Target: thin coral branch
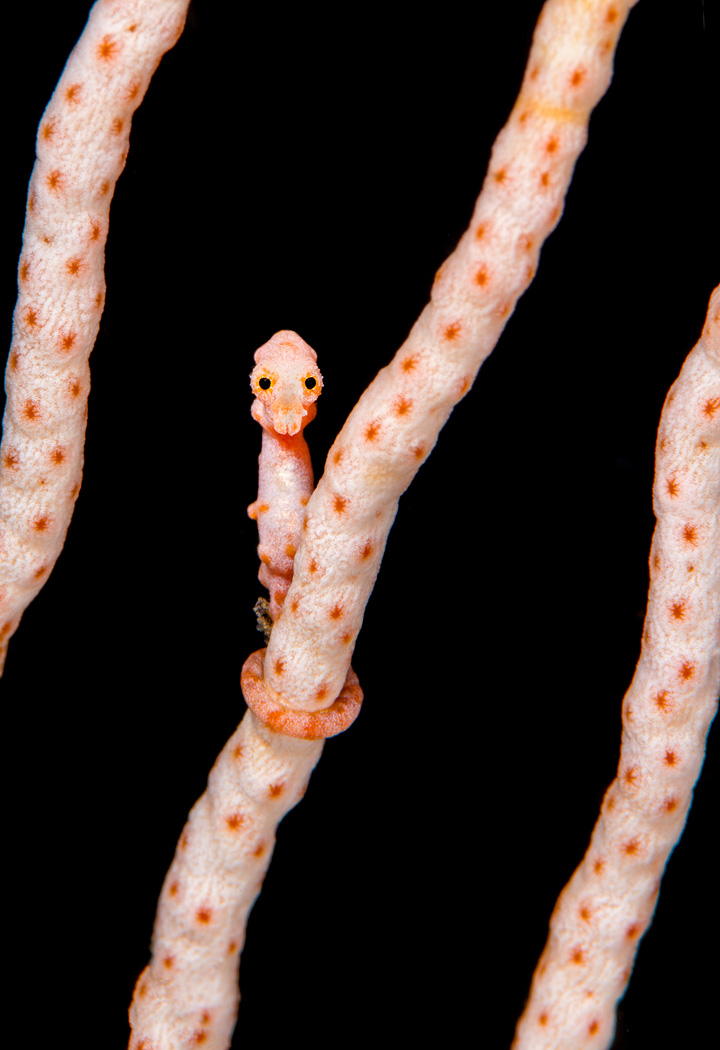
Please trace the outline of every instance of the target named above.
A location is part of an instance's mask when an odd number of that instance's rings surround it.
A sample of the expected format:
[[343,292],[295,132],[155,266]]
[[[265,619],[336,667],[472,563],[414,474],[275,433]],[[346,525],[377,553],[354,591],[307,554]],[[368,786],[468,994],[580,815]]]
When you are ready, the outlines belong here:
[[0,455],[0,675],[9,643],[26,608],[47,580],[61,550],[81,484],[84,440],[90,382],[88,360],[98,331],[105,298],[104,253],[110,204],[116,181],[126,163],[131,119],[163,54],[175,44],[183,28],[188,0],[101,0],[93,7],[87,26],[72,53],[41,120],[36,145],[37,159],[28,188],[26,222],[18,270],[18,297],[13,320],[13,334],[5,376],[6,401]]
[[269,643],[265,671],[266,685],[296,707],[328,706],[340,692],[401,496],[433,448],[454,407],[468,394],[479,369],[494,348],[516,304],[535,276],[542,245],[559,220],[575,165],[586,142],[590,114],[610,84],[615,47],[632,3],[595,3],[549,0],[539,17],[518,98],[492,149],[488,170],[469,225],[455,251],[442,264],[435,277],[430,300],[390,364],[380,372],[360,400],[330,450],[323,475],[308,506],[304,532],[287,601]]
[[166,1050],[203,1045],[215,1050],[229,1046],[237,1016],[239,956],[243,946],[247,916],[259,892],[272,855],[278,821],[301,799],[322,749],[322,741],[299,740],[276,734],[249,711],[213,766],[207,789],[191,812],[163,886],[155,924],[152,961],[139,977],[130,1011],[131,1050]]
[[651,923],[667,860],[682,834],[704,759],[708,730],[717,712],[720,678],[720,285],[711,297],[702,335],[667,395],[658,432],[653,500],[657,521],[650,554],[650,586],[640,659],[622,707],[623,735],[617,775],[609,787],[585,857],[561,895],[552,916],[548,942],[536,970],[531,993],[513,1045],[518,1050],[570,1050],[582,1046],[608,1048],[614,1037],[616,1004],[629,982],[639,941]]

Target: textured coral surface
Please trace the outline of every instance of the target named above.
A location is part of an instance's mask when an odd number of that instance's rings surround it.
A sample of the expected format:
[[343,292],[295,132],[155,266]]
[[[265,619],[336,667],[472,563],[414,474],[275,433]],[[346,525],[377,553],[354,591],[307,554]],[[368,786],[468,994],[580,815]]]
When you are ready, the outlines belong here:
[[611,1046],[615,1025],[615,1005],[630,977],[639,941],[652,921],[667,859],[682,833],[704,758],[707,730],[717,712],[720,689],[720,325],[720,285],[711,296],[703,332],[665,399],[657,440],[653,500],[657,521],[650,554],[650,587],[639,662],[622,706],[623,730],[618,774],[609,786],[587,852],[557,902],[550,922],[550,934],[533,979],[532,992],[512,1046],[518,1050],[569,1050]]
[[23,612],[47,580],[61,551],[81,482],[90,375],[87,361],[96,339],[105,298],[104,255],[109,209],[116,181],[126,164],[131,119],[164,52],[174,45],[184,25],[188,0],[102,0],[93,7],[87,26],[72,53],[41,120],[36,143],[36,161],[28,188],[26,220],[18,269],[18,298],[13,317],[13,334],[5,375],[6,407],[0,451],[0,674],[9,642]]

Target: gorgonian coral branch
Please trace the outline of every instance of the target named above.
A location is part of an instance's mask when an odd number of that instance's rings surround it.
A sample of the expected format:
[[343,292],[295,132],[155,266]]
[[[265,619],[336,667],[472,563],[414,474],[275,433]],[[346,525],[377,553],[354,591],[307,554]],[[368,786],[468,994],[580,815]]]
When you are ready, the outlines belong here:
[[131,119],[163,54],[174,45],[183,28],[189,0],[101,0],[92,9],[86,29],[72,53],[40,123],[36,145],[37,159],[30,181],[25,229],[18,271],[18,295],[5,383],[7,396],[0,453],[0,674],[4,665],[8,641],[18,627],[22,613],[45,583],[60,553],[80,487],[90,379],[88,359],[96,338],[105,298],[104,257],[109,211],[115,183],[126,162]]
[[495,142],[486,179],[467,232],[437,274],[430,301],[392,362],[381,371],[357,404],[331,449],[323,475],[309,503],[302,542],[296,558],[293,582],[269,643],[265,664],[265,684],[291,706],[314,710],[330,705],[343,686],[367,600],[374,584],[399,499],[433,447],[454,406],[468,392],[481,365],[494,348],[517,301],[533,279],[542,243],[558,222],[576,161],[586,142],[589,115],[610,84],[615,44],[632,3],[585,2],[581,0],[548,0],[537,25],[520,94],[507,123]]
[[707,733],[717,712],[720,676],[720,286],[712,294],[702,335],[667,395],[658,431],[653,504],[657,520],[650,555],[650,586],[640,659],[622,707],[623,735],[617,776],[607,790],[587,853],[559,899],[551,920],[549,938],[534,978],[531,993],[513,1045],[518,1050],[573,1050],[580,1046],[609,1048],[615,1031],[615,1009],[629,979],[638,945],[652,918],[665,865],[684,828],[694,788],[703,763]]
[[138,979],[130,1012],[130,1050],[176,1050],[202,1045],[211,1050],[222,1050],[229,1045],[237,1014],[239,998],[238,973],[240,953],[244,944],[247,916],[257,896],[272,855],[278,822],[303,796],[308,779],[322,752],[322,740],[299,740],[274,732],[249,711],[219,756],[210,774],[207,790],[192,809],[163,886],[153,933],[152,960]]

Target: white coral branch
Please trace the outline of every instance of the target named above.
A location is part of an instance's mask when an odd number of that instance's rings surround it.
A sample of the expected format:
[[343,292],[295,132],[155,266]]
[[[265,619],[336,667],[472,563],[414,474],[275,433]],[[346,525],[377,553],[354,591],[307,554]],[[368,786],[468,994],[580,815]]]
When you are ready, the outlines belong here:
[[707,733],[717,711],[720,688],[720,286],[711,296],[704,331],[667,396],[657,439],[654,504],[657,521],[650,557],[651,579],[641,656],[623,704],[623,738],[617,776],[609,787],[585,857],[561,895],[552,916],[549,939],[534,978],[531,993],[513,1045],[520,1050],[573,1050],[577,1047],[609,1048],[615,1032],[615,1009],[627,986],[640,939],[650,925],[667,860],[683,831],[705,755]]
[[87,26],[72,53],[39,125],[36,148],[37,158],[28,190],[26,222],[18,271],[18,295],[5,380],[6,400],[0,456],[0,675],[9,643],[26,608],[47,580],[61,551],[80,486],[90,378],[88,360],[98,331],[105,298],[104,253],[112,191],[126,161],[131,119],[163,54],[173,46],[183,28],[188,0],[101,0],[93,7]]

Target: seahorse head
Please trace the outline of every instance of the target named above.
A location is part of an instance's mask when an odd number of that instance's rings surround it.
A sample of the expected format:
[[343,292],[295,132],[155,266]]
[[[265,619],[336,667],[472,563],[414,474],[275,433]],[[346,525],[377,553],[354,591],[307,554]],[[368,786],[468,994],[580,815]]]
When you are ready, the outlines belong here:
[[280,331],[258,349],[254,356],[256,365],[250,377],[251,385],[255,398],[252,408],[252,415],[263,427],[274,430],[278,434],[291,436],[297,434],[315,417],[316,411],[315,403],[322,389],[322,376],[316,364],[317,357],[315,351],[298,335],[291,331]]

